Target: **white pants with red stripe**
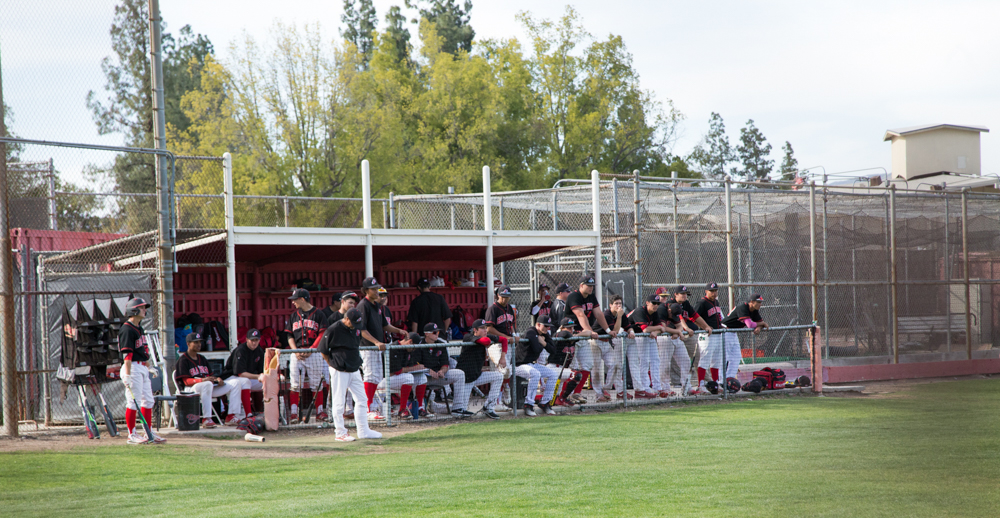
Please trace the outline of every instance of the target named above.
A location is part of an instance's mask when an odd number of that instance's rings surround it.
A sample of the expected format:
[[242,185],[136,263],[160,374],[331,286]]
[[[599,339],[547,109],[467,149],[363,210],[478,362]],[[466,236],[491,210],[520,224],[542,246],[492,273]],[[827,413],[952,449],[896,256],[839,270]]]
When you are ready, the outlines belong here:
[[[135,400],[138,400],[141,408],[154,408],[154,398],[151,387],[149,371],[145,365],[137,362],[132,362],[129,378],[130,389]],[[134,400],[127,397],[126,405],[128,409],[137,410]]]
[[524,396],[524,404],[534,405],[540,381],[544,381],[542,399],[542,403],[547,403],[552,400],[555,389],[556,379],[558,372],[542,364],[532,363],[534,364],[523,364],[516,367],[516,375],[528,380],[526,393]]

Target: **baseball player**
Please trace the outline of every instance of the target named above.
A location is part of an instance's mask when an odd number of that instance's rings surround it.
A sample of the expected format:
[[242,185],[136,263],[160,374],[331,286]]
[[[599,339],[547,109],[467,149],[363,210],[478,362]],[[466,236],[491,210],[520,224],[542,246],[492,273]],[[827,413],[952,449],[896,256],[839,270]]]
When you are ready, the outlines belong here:
[[632,311],[629,316],[634,326],[638,327],[640,332],[647,333],[651,336],[636,336],[634,342],[626,350],[628,363],[636,398],[645,399],[652,399],[658,397],[658,387],[654,387],[651,372],[659,372],[659,357],[656,343],[659,335],[668,332],[666,324],[660,320],[658,309],[661,303],[658,295],[652,294],[645,299],[643,306]]
[[723,346],[725,350],[727,362],[732,365],[732,371],[735,377],[741,357],[738,341],[733,333],[719,333],[714,331],[722,328],[721,322],[723,313],[718,302],[718,283],[708,283],[705,288],[705,295],[695,306],[695,311],[709,327],[708,334],[699,335],[699,352],[701,356],[698,366],[698,386],[693,393],[698,394],[704,393],[704,382],[707,368],[710,372],[712,380],[718,382],[720,366],[729,372],[731,368],[722,365]]
[[219,377],[211,375],[211,370],[206,358],[199,354],[203,345],[204,340],[200,333],[192,332],[186,336],[187,350],[180,358],[177,363],[175,373],[175,382],[181,391],[199,393],[202,407],[202,420],[201,427],[214,429],[216,425],[212,418],[212,398],[229,394],[229,412],[223,424],[235,426],[238,420],[237,415],[242,413],[243,404],[249,404],[250,400],[249,390],[246,391],[246,402],[240,396],[243,389],[242,378],[229,377],[225,382]]
[[[423,407],[423,402],[426,391],[426,374],[414,372],[426,370],[421,362],[422,358],[422,351],[415,348],[406,349],[394,349],[390,351],[390,376],[388,382],[391,389],[399,390],[399,409],[398,418],[403,419],[412,418],[408,405],[411,392],[415,392],[420,410],[420,415],[427,417],[432,417]],[[399,343],[403,345],[411,345],[418,342],[422,339],[418,333],[411,333]]]
[[[156,377],[156,370],[148,368],[147,364],[150,360],[149,346],[141,322],[145,318],[149,303],[137,297],[127,301],[125,310],[128,320],[119,329],[119,349],[124,358],[120,373],[121,379],[134,396],[126,400],[126,423],[129,434],[127,440],[128,444],[140,444],[149,442],[162,443],[167,441],[153,431],[151,437],[146,437],[135,430],[137,414],[140,410],[147,423],[151,423],[151,410],[155,404],[150,381],[150,376]],[[135,407],[135,399],[138,399],[141,410]]]
[[561,322],[564,317],[570,316],[566,314],[566,302],[572,290],[568,284],[564,283],[560,283],[556,289],[556,296],[552,303],[549,316],[552,322]]
[[[422,355],[422,363],[428,371],[426,375],[435,379],[447,379],[453,383],[452,388],[454,394],[455,388],[465,384],[465,374],[462,370],[451,367],[451,360],[447,351],[447,342],[440,337],[441,330],[437,324],[431,321],[424,326],[424,334],[422,340],[418,343],[427,344],[443,344],[439,347],[421,349]],[[453,417],[468,417],[475,414],[464,409],[456,409],[452,410]]]
[[531,304],[530,312],[531,312],[533,323],[537,323],[538,319],[543,316],[551,318],[552,300],[548,292],[550,287],[544,283],[539,285],[538,294],[538,299]]
[[[495,289],[496,301],[486,310],[484,320],[488,326],[487,331],[489,335],[497,336],[508,341],[511,346],[504,350],[506,354],[505,366],[513,363],[514,348],[512,344],[516,343],[518,336],[515,328],[516,316],[514,307],[510,302],[513,293],[508,286],[504,285]],[[510,372],[503,367],[499,369],[504,372],[505,380],[501,391],[509,391],[509,380]],[[501,411],[509,410],[506,406],[498,402],[496,408]],[[511,405],[516,408],[516,402],[511,401]]]
[[549,316],[544,315],[539,317],[533,328],[525,333],[525,342],[517,342],[515,349],[515,369],[516,375],[528,380],[527,388],[523,406],[525,415],[533,417],[537,415],[534,411],[535,395],[540,381],[544,381],[543,392],[539,406],[540,410],[549,415],[555,415],[554,410],[548,405],[554,394],[558,371],[544,364],[536,363],[540,354],[553,339],[549,332],[552,326]]
[[[304,396],[304,389],[310,388],[317,399],[316,408],[318,421],[329,418],[323,410],[323,403],[326,399],[323,384],[328,381],[329,372],[321,356],[317,354],[298,353],[291,356],[289,364],[291,394],[289,424],[298,424],[300,396]],[[318,340],[327,326],[320,310],[311,304],[309,291],[298,287],[289,298],[295,308],[286,323],[285,332],[289,334],[288,341],[289,348],[315,348]]]
[[[754,294],[745,302],[737,305],[721,323],[729,329],[746,328],[753,329],[753,334],[758,335],[762,330],[766,330],[769,326],[763,319],[759,312],[764,300],[760,294]],[[731,374],[730,368],[727,368],[726,377],[735,377],[735,373]]]
[[557,380],[565,380],[554,399],[553,404],[557,406],[572,406],[573,403],[566,399],[567,395],[571,393],[582,378],[582,374],[573,372],[565,367],[571,365],[577,349],[578,341],[564,341],[564,339],[582,336],[590,337],[586,331],[576,332],[577,324],[574,317],[568,316],[561,320],[559,330],[553,336],[553,340],[549,340],[545,348],[548,353],[547,366],[556,372]]
[[[680,317],[680,327],[687,333],[687,337],[682,339],[689,356],[693,365],[698,365],[700,358],[697,335],[692,331],[696,328],[710,332],[711,328],[695,311],[689,300],[690,292],[687,286],[680,285],[674,288],[672,294],[672,302],[670,306],[672,314]],[[679,369],[674,368],[676,361],[671,367],[671,380],[675,379],[684,386],[681,382],[683,375]],[[690,393],[695,388],[685,387],[686,393]],[[686,376],[690,381],[690,371]]]
[[487,355],[486,351],[488,347],[497,342],[501,344],[503,353],[500,358],[500,367],[505,368],[508,345],[506,338],[488,334],[488,327],[484,319],[477,319],[473,324],[471,333],[467,334],[463,337],[463,342],[471,344],[463,346],[457,362],[457,368],[463,371],[465,375],[466,383],[455,387],[454,406],[456,410],[468,410],[468,404],[471,393],[473,387],[489,383],[490,387],[489,392],[484,403],[483,412],[487,417],[494,419],[501,418],[494,411],[494,407],[499,397],[504,374],[497,371],[483,370]]
[[[652,387],[658,391],[658,397],[672,397],[677,395],[671,388],[671,363],[676,364],[681,374],[680,386],[682,395],[689,390],[691,361],[683,341],[690,336],[687,327],[684,325],[682,315],[672,312],[669,297],[664,291],[661,296],[661,303],[657,310],[659,320],[668,328],[668,332],[659,335],[656,340],[659,360],[659,369],[652,373]],[[680,333],[674,333],[669,330],[675,330]]]
[[[614,335],[607,323],[595,295],[595,280],[593,276],[584,275],[578,284],[578,289],[568,295],[566,305],[572,313],[577,323],[577,332],[589,332],[591,340],[589,348],[582,344],[578,345],[573,360],[573,368],[582,376],[573,393],[567,396],[568,401],[579,404],[586,403],[586,398],[580,394],[590,376],[594,363],[593,348],[604,349],[597,343],[599,334]],[[603,345],[610,347],[609,343]]]
[[452,319],[452,314],[443,296],[430,290],[430,279],[422,278],[417,281],[417,287],[420,293],[411,301],[406,320],[410,322],[411,332],[422,332],[428,323],[435,323],[440,330],[449,330]]
[[364,324],[361,329],[362,346],[376,346],[378,351],[362,351],[364,387],[367,399],[368,419],[383,419],[382,415],[372,410],[372,406],[378,387],[384,376],[382,351],[386,349],[384,340],[387,332],[404,335],[404,331],[389,324],[384,314],[378,291],[382,286],[374,277],[368,277],[362,282],[361,291],[364,297],[357,306],[364,319]]
[[334,315],[341,314],[342,297],[342,293],[336,293],[332,295],[330,305],[327,307],[320,309],[320,313],[325,321],[331,324],[338,318]]
[[[224,370],[226,383],[237,382],[241,384],[239,391],[243,410],[246,415],[252,414],[251,391],[263,391],[264,348],[260,347],[261,334],[259,330],[252,328],[247,331],[245,342],[239,344],[235,350],[231,353],[226,363]],[[243,416],[235,415],[236,422]],[[230,424],[227,417],[226,424]]]
[[[335,440],[343,442],[353,441],[344,424],[344,412],[347,392],[351,394],[356,409],[366,409],[365,388],[359,371],[362,361],[359,351],[364,318],[359,310],[352,308],[347,310],[343,318],[333,323],[326,330],[318,346],[320,353],[329,365],[335,433]],[[377,439],[382,437],[381,433],[368,429],[367,411],[360,411],[353,414],[360,439]]]
[[[621,349],[616,348],[613,340],[605,341],[601,340],[596,342],[597,346],[593,349],[594,355],[604,363],[604,376],[592,378],[593,387],[598,397],[596,402],[607,402],[611,400],[609,389],[620,383],[621,375]],[[622,328],[622,323],[626,320],[622,297],[618,295],[613,295],[608,309],[604,311],[604,318],[606,322],[611,323],[611,336],[618,336]]]

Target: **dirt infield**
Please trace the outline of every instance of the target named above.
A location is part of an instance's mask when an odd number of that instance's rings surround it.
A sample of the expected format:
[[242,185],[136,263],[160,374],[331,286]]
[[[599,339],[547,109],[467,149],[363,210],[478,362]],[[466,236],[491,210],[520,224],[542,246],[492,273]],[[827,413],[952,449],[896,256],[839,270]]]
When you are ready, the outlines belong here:
[[[312,429],[291,429],[266,434],[266,443],[245,442],[240,431],[226,429],[209,434],[169,434],[167,447],[178,445],[199,448],[218,457],[239,458],[268,458],[307,457],[350,454],[380,454],[379,441],[369,441],[363,450],[354,449],[349,453],[344,451],[345,444],[334,442],[332,426]],[[80,448],[126,448],[124,436],[112,438],[104,434],[100,440],[89,440],[82,434],[82,428],[68,428],[43,432],[27,433],[16,439],[0,437],[0,453],[19,451],[36,451],[40,452],[65,451]],[[908,397],[908,389],[916,385],[989,378],[990,376],[977,375],[973,376],[866,382],[863,392],[828,392],[825,397],[870,398],[889,398]],[[423,430],[455,425],[463,422],[486,423],[484,419],[462,421],[444,419],[402,423],[390,428],[376,427],[387,439]],[[652,405],[587,411],[581,413],[614,413],[686,408],[690,406],[728,404],[743,400],[710,400],[676,402]],[[807,394],[769,394],[763,393],[746,399],[815,397]],[[568,415],[582,415],[573,409]],[[547,419],[560,418],[541,416],[534,419]],[[153,448],[160,447],[142,445],[136,448]],[[513,418],[506,415],[503,419]]]

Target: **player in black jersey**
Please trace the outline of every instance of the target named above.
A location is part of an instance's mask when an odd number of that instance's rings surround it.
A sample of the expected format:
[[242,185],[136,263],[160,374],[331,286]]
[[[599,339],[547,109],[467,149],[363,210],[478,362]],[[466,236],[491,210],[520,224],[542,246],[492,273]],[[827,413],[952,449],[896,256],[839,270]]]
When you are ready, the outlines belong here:
[[[323,408],[323,404],[326,400],[326,392],[322,389],[328,381],[329,372],[325,363],[319,354],[300,353],[292,355],[289,361],[290,384],[291,388],[289,424],[297,424],[300,398],[308,388],[317,399],[317,420],[326,420],[328,417]],[[314,348],[327,326],[322,311],[311,304],[311,297],[307,290],[299,288],[294,290],[289,299],[295,307],[286,324],[285,332],[289,334],[288,343],[289,348]]]
[[[595,280],[593,276],[584,275],[578,284],[578,289],[570,294],[567,299],[567,308],[576,317],[577,325],[577,331],[589,332],[591,339],[589,347],[583,343],[578,344],[576,354],[573,360],[573,368],[582,375],[581,381],[574,390],[573,394],[566,397],[568,401],[581,404],[587,401],[580,393],[590,376],[594,363],[593,349],[602,347],[596,343],[600,334],[613,335],[601,309],[595,294]],[[609,347],[609,343],[604,346]]]
[[[715,331],[722,329],[722,317],[723,313],[718,303],[718,285],[710,282],[705,288],[705,295],[694,307],[695,312],[707,325],[712,330],[712,334],[703,334],[699,336],[699,352],[701,356],[698,366],[698,385],[694,393],[704,393],[704,382],[707,371],[711,373],[712,380],[718,382],[720,368],[724,368],[727,372],[732,372],[735,377],[741,357],[738,341],[733,333],[724,333]],[[725,347],[726,361],[727,365],[722,365],[723,347]]]
[[[151,423],[151,411],[155,403],[150,381],[151,376],[156,377],[156,369],[149,365],[151,357],[148,343],[141,322],[145,318],[149,303],[137,297],[127,301],[125,313],[128,319],[119,330],[119,350],[123,357],[123,362],[120,373],[121,379],[134,396],[126,400],[126,423],[129,435],[127,440],[129,444],[140,444],[149,442],[162,443],[167,441],[151,430],[152,436],[146,437],[136,431],[137,412],[141,411],[146,423]],[[141,409],[136,408],[135,400],[138,399]]]

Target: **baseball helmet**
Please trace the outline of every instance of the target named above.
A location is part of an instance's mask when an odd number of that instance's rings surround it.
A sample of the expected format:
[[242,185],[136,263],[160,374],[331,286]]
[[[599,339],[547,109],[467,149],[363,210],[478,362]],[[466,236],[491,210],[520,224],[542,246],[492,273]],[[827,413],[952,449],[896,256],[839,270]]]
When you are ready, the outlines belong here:
[[719,386],[718,382],[714,381],[711,381],[707,382],[705,386],[708,391],[713,394],[719,394]]
[[741,385],[737,379],[731,377],[726,379],[726,388],[729,393],[735,393],[740,391]]
[[139,309],[143,307],[150,307],[150,304],[140,297],[136,297],[131,299],[127,302],[125,310],[126,316],[138,316],[140,313]]

